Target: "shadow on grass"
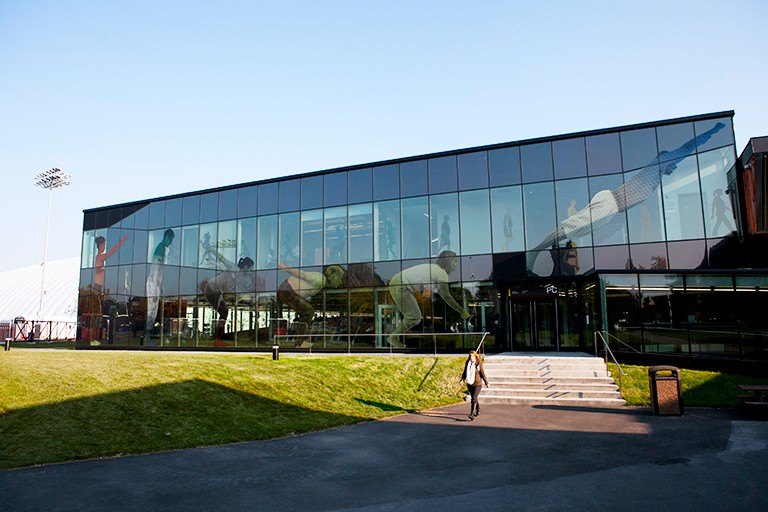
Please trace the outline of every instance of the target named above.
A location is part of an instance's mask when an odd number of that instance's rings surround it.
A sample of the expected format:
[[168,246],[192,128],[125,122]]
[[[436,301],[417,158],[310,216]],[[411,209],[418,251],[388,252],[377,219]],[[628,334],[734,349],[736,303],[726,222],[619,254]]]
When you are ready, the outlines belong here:
[[9,411],[0,417],[0,470],[25,466],[110,456],[136,454],[282,437],[366,421],[367,418],[324,412],[284,403],[201,380],[190,380],[106,394]]
[[373,401],[355,398],[356,401],[363,404],[374,407],[386,412],[400,412],[411,413],[416,411],[412,409],[406,409],[396,405]]

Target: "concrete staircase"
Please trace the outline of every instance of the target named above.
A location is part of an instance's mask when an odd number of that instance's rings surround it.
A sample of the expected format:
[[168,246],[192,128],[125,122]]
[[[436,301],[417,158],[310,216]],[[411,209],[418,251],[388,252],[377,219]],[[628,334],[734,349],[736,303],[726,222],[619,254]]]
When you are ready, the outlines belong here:
[[496,403],[593,407],[619,407],[627,405],[602,359],[583,353],[503,353],[503,354],[485,356],[484,369],[491,387],[483,387],[479,399],[481,403]]

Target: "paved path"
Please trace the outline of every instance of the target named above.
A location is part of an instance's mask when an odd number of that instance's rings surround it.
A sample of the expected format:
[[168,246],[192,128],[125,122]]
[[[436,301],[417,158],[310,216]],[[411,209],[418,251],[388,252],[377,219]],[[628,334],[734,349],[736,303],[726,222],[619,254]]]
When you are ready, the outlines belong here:
[[544,406],[485,405],[481,416],[471,423],[466,416],[468,405],[459,405],[285,439],[164,453],[71,463],[0,472],[0,510],[5,511],[215,512],[222,511],[528,511],[644,511],[658,509],[674,511],[755,511],[768,509],[768,423],[745,418],[732,411],[687,408],[684,417],[653,416],[648,408],[590,409]]

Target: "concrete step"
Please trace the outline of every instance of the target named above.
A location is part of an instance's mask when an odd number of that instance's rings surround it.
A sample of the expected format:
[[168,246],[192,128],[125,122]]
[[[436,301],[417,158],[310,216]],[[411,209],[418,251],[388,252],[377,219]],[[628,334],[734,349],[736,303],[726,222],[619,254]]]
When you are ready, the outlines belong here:
[[587,382],[562,384],[552,383],[543,384],[543,383],[520,382],[512,381],[494,381],[491,388],[496,390],[501,389],[505,389],[524,390],[528,389],[539,390],[566,390],[575,389],[593,391],[612,391],[614,392],[618,390],[618,386],[613,383],[593,383]]
[[485,371],[491,386],[483,388],[479,398],[481,403],[497,403],[547,405],[563,405],[593,407],[616,407],[626,405],[605,363],[602,359],[586,355],[547,355],[532,353],[525,355],[495,355],[487,357],[484,362]]
[[[598,384],[615,384],[614,380],[610,377],[559,377],[524,376],[505,374],[493,375],[493,383],[524,383],[545,385],[549,384],[566,385],[587,383]],[[486,376],[491,377],[487,371]]]
[[598,408],[605,407],[623,407],[627,405],[623,399],[617,398],[598,399],[594,398],[551,398],[533,397],[521,395],[514,396],[498,396],[482,397],[480,404],[499,404],[522,405],[539,405],[562,406],[585,407],[594,407]]
[[506,389],[484,388],[481,395],[483,398],[505,396],[517,396],[524,395],[529,397],[542,398],[572,398],[576,399],[581,398],[616,398],[617,394],[616,390],[593,390],[571,389],[549,390],[523,389]]

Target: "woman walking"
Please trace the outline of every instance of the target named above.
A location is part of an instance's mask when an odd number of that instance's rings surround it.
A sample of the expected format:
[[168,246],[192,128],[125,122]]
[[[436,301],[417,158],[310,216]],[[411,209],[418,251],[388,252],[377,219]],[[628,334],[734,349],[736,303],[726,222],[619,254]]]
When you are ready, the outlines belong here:
[[480,356],[476,351],[470,351],[469,355],[465,363],[464,369],[461,380],[465,382],[471,398],[471,410],[469,416],[471,422],[475,417],[479,416],[479,406],[478,397],[484,381],[486,386],[490,387],[485,374]]

